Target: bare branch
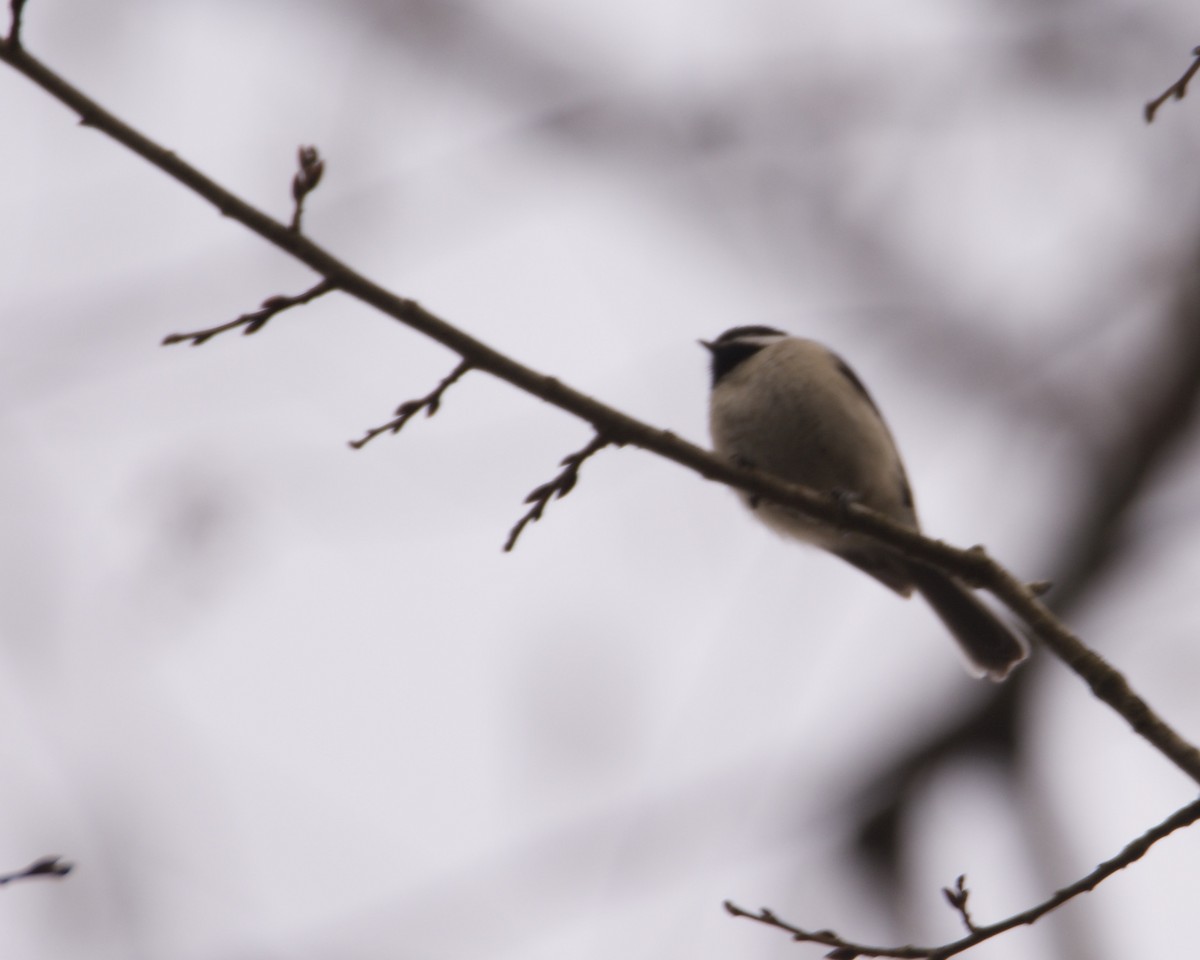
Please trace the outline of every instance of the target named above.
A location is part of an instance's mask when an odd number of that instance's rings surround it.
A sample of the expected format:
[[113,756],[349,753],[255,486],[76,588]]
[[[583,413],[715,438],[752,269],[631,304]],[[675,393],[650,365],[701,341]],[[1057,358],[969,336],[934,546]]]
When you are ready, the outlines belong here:
[[57,856],[47,856],[38,859],[24,869],[7,874],[0,875],[0,885],[6,884],[18,880],[37,877],[44,877],[61,878],[67,876],[72,870],[74,865]]
[[294,202],[294,209],[289,228],[294,233],[300,232],[305,198],[318,186],[324,171],[324,162],[315,146],[300,146],[298,150],[298,161],[299,169],[292,180],[292,194]]
[[1186,94],[1188,84],[1200,68],[1200,46],[1192,49],[1193,62],[1182,75],[1158,97],[1145,104],[1144,111],[1144,116],[1147,123],[1152,123],[1160,107],[1169,99],[1181,100]]
[[525,526],[540,519],[550,500],[556,497],[560,499],[568,494],[576,485],[580,468],[585,461],[600,450],[614,442],[603,434],[599,433],[582,449],[564,458],[560,463],[564,468],[554,479],[534,489],[526,498],[524,502],[533,505],[528,512],[514,525],[503,548],[505,552],[511,552]]
[[[1200,784],[1200,752],[1168,725],[1130,687],[1126,679],[1061,624],[1031,591],[980,549],[961,550],[916,534],[857,504],[838,504],[819,492],[783,482],[767,474],[741,468],[666,431],[656,429],[508,357],[424,309],[418,303],[385,290],[302,235],[251,206],[169,151],[118,119],[20,47],[0,41],[0,58],[76,112],[84,124],[102,131],[207,200],[221,211],[312,268],[334,286],[449,348],[481,370],[590,423],[610,443],[635,445],[686,467],[705,477],[793,509],[814,519],[869,538],[912,559],[931,565],[989,590],[1029,626],[1035,636],[1088,684],[1094,694],[1123,716],[1135,731]],[[536,508],[514,529],[516,533],[539,512]]]
[[896,948],[874,947],[845,940],[831,931],[807,931],[780,920],[773,912],[764,909],[757,913],[748,912],[728,901],[724,905],[728,913],[787,931],[797,941],[818,943],[836,948],[826,956],[842,960],[853,960],[858,957],[900,958],[904,960],[945,960],[1011,929],[1032,924],[1075,897],[1092,890],[1109,877],[1142,858],[1154,844],[1171,834],[1200,820],[1200,800],[1196,800],[1176,812],[1128,844],[1114,857],[1102,863],[1081,879],[1057,891],[1043,902],[996,923],[983,926],[974,925],[966,913],[965,876],[959,877],[957,888],[962,893],[960,906],[955,903],[956,891],[943,890],[963,918],[970,932],[967,937],[936,947],[907,946]]
[[207,329],[186,333],[168,334],[162,341],[162,345],[169,345],[182,342],[191,341],[191,346],[198,346],[215,336],[241,326],[245,327],[242,334],[251,335],[261,329],[271,318],[288,309],[305,304],[335,289],[335,284],[326,278],[308,290],[295,296],[274,295],[263,301],[259,310],[239,316],[235,320]]
[[411,418],[424,409],[427,417],[432,417],[439,409],[442,397],[446,390],[472,368],[472,364],[464,359],[428,394],[423,397],[402,403],[395,411],[396,417],[387,423],[377,427],[369,429],[361,439],[348,442],[353,449],[360,449],[377,436],[387,432],[397,434]]

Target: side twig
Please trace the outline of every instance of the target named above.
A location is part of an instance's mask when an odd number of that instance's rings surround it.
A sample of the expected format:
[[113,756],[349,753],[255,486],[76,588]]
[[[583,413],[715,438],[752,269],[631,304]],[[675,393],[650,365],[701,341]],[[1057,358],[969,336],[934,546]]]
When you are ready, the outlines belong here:
[[1196,47],[1192,51],[1193,62],[1182,75],[1158,97],[1146,103],[1144,109],[1144,116],[1147,123],[1152,123],[1160,107],[1170,99],[1181,100],[1186,94],[1188,85],[1191,80],[1200,69],[1200,47]]
[[424,410],[427,417],[431,417],[438,411],[443,395],[447,389],[473,368],[472,364],[464,359],[428,394],[420,398],[404,402],[396,408],[394,419],[380,426],[369,429],[361,439],[349,442],[349,446],[355,449],[360,449],[377,436],[389,432],[396,434],[420,411]]
[[61,857],[55,856],[47,856],[38,859],[24,869],[6,874],[0,874],[0,886],[18,880],[39,877],[61,878],[67,876],[73,868],[73,864],[63,861]]
[[967,906],[969,895],[969,889],[965,886],[966,880],[965,874],[960,874],[957,878],[954,888],[946,887],[941,891],[949,904],[959,915],[968,932],[973,933],[978,929],[972,919]]
[[292,181],[292,194],[294,202],[293,215],[288,229],[295,233],[300,232],[305,198],[318,186],[324,171],[324,162],[315,146],[300,146],[298,150],[298,164],[299,168]]
[[[1115,856],[1099,865],[1084,877],[1057,891],[1045,901],[996,923],[982,926],[974,925],[965,912],[965,877],[960,877],[958,889],[963,890],[962,907],[952,903],[968,925],[970,933],[961,939],[936,947],[908,946],[893,948],[871,946],[846,940],[829,930],[808,931],[781,920],[772,911],[764,909],[756,913],[747,911],[728,901],[723,905],[731,915],[750,919],[785,931],[796,941],[817,943],[835,948],[826,956],[835,960],[855,960],[860,957],[895,958],[902,960],[945,960],[1011,929],[1032,924],[1073,898],[1092,890],[1109,877],[1142,858],[1154,844],[1173,833],[1200,820],[1200,800],[1196,800],[1176,812],[1128,844]],[[953,891],[945,891],[949,897]]]
[[599,432],[584,448],[565,457],[560,463],[564,468],[554,479],[536,488],[526,497],[524,502],[533,505],[513,527],[503,548],[505,552],[511,552],[525,527],[530,523],[540,519],[551,499],[564,497],[575,487],[582,464],[589,458],[614,441]]
[[330,279],[323,279],[307,291],[293,296],[277,295],[270,297],[263,301],[259,310],[244,314],[231,321],[211,328],[185,333],[168,334],[162,341],[162,345],[167,345],[190,341],[192,346],[199,346],[216,335],[244,326],[243,335],[250,335],[261,329],[271,318],[288,309],[305,304],[335,289],[336,285]]

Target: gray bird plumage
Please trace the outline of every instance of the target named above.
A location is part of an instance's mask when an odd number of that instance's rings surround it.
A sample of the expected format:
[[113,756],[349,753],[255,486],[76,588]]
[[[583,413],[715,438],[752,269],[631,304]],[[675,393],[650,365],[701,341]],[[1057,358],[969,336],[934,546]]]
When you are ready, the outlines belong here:
[[[905,470],[888,427],[865,387],[844,360],[814,341],[790,336],[770,327],[750,326],[730,329],[712,342],[701,341],[711,354],[710,428],[715,450],[738,462],[816,490],[849,498],[917,532],[920,528]],[[906,597],[915,589],[923,595],[959,643],[971,664],[981,673],[999,681],[1027,655],[1023,642],[963,584],[938,570],[910,561],[866,538],[818,522],[786,508],[745,498],[761,521],[779,532],[830,551]]]

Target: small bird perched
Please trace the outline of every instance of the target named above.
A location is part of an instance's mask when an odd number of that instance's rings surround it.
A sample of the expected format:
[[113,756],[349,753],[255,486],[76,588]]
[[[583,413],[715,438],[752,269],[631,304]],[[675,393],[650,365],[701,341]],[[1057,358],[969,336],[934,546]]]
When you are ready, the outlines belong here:
[[[815,341],[793,337],[764,325],[731,328],[712,342],[700,341],[711,355],[710,429],[715,450],[737,462],[787,481],[853,500],[918,533],[919,525],[906,472],[887,425],[861,381],[842,359]],[[1024,643],[960,582],[944,572],[908,559],[862,536],[832,527],[790,509],[742,495],[757,517],[778,532],[830,551],[906,597],[919,590],[948,628],[977,672],[999,682],[1028,655]]]

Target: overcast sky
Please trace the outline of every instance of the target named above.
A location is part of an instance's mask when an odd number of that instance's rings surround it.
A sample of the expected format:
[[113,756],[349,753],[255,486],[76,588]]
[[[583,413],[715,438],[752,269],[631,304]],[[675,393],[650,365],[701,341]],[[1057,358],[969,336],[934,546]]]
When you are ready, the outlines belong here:
[[[79,865],[65,882],[28,882],[0,890],[0,955],[31,960],[311,958],[804,958],[821,952],[722,912],[724,898],[871,943],[943,942],[961,930],[938,891],[966,872],[977,921],[993,920],[1045,898],[1191,798],[1194,788],[1061,668],[1037,653],[1021,723],[1021,778],[1005,780],[982,757],[930,777],[903,829],[902,904],[887,906],[852,854],[856,785],[982,694],[934,617],[834,559],[783,542],[751,521],[730,492],[639,451],[607,449],[584,466],[578,488],[501,553],[524,497],[591,437],[587,426],[478,372],[451,388],[438,414],[353,452],[346,444],[434,386],[457,362],[448,351],[339,294],[278,317],[256,336],[161,348],[163,335],[215,325],[315,282],[311,274],[98,133],[7,67],[0,69],[0,448],[0,750],[0,869],[57,852]],[[706,444],[707,359],[696,339],[759,322],[829,342],[872,388],[905,456],[926,531],[963,547],[979,542],[1028,580],[1051,576],[1093,477],[1088,460],[1154,379],[1153,343],[1198,246],[1200,89],[1146,127],[1140,108],[1182,72],[1200,35],[1189,3],[708,2],[106,2],[28,2],[25,45],[119,116],[262,209],[286,220],[297,145],[317,144],[328,168],[306,211],[305,232],[364,273],[488,343],[637,417]],[[1197,563],[1200,449],[1182,442],[1126,523],[1121,556],[1071,621],[1184,734],[1200,735]],[[1170,956],[1197,939],[1190,901],[1200,834],[1178,834],[1082,903],[972,955],[1059,959],[1069,930],[1101,957]]]

